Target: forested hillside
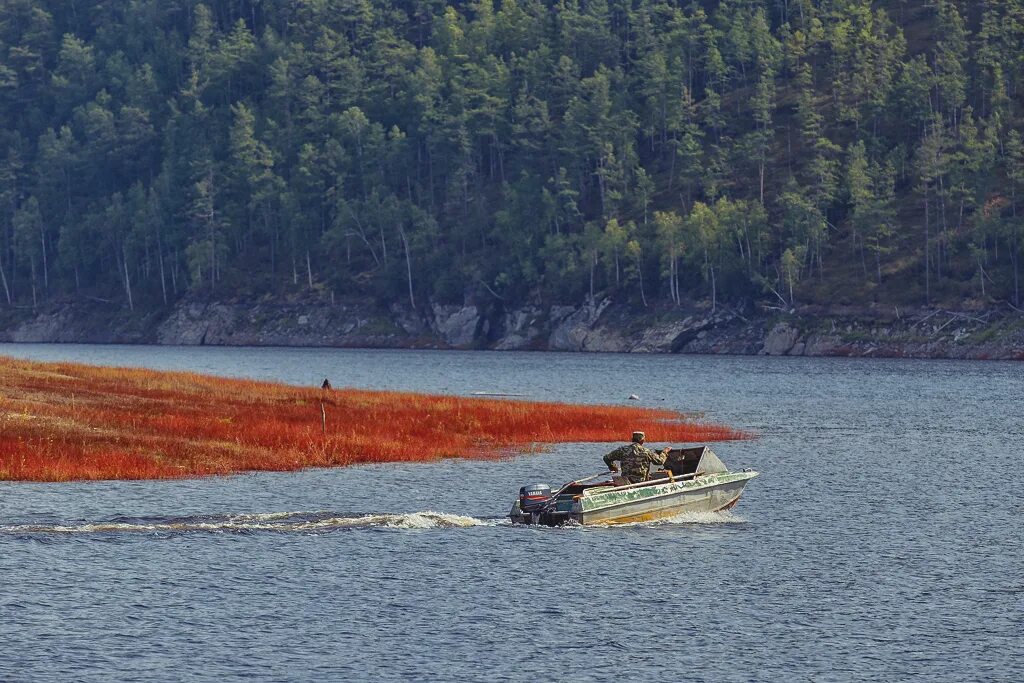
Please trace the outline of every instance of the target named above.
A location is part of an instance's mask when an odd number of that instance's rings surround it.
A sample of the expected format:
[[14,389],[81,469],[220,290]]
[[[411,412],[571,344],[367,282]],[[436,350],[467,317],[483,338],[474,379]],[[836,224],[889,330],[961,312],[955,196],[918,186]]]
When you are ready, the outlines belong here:
[[485,0],[447,4],[438,0],[4,0],[0,16],[0,305],[32,306],[71,296],[109,299],[134,308],[159,306],[182,296],[247,297],[301,293],[423,305],[475,297],[504,303],[573,301],[604,293],[645,306],[765,298],[780,304],[823,302],[951,305],[969,300],[1021,302],[1020,261],[1024,253],[1024,140],[1024,1],[729,0],[693,3],[658,0]]

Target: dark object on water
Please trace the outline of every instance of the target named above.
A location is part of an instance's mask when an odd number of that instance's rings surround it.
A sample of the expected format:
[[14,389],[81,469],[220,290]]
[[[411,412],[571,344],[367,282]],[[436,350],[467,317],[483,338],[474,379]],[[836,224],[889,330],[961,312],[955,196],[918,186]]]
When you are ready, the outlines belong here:
[[669,450],[665,469],[651,474],[648,480],[632,483],[607,471],[570,482],[554,492],[546,485],[535,484],[521,488],[519,498],[514,502],[509,517],[514,524],[539,524],[555,526],[567,523],[588,524],[614,524],[651,521],[675,516],[684,512],[713,512],[730,508],[736,504],[747,482],[759,474],[750,470],[730,471],[711,449],[705,446]]
[[321,388],[326,390],[330,390],[332,389],[332,385],[329,381],[329,379],[325,378],[321,386]]

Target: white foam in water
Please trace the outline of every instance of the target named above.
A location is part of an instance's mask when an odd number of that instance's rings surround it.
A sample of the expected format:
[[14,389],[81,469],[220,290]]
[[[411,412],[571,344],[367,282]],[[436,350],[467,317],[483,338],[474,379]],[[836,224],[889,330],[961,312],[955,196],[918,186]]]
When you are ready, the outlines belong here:
[[295,529],[304,531],[322,529],[352,527],[381,527],[407,529],[459,528],[490,525],[487,521],[471,517],[428,511],[415,513],[367,515],[359,517],[337,517],[307,522],[297,525]]
[[746,519],[728,509],[714,512],[709,511],[699,512],[683,512],[677,515],[659,520],[636,522],[620,524],[599,525],[606,528],[641,527],[672,525],[708,525],[745,523]]
[[745,518],[729,510],[724,510],[715,512],[684,512],[672,517],[655,522],[661,524],[728,524],[743,523],[747,521]]
[[385,528],[408,529],[462,528],[491,525],[491,522],[472,517],[429,511],[401,514],[376,514],[357,516],[331,516],[327,513],[290,512],[246,514],[217,519],[198,518],[169,521],[135,522],[99,522],[74,525],[12,525],[0,526],[0,533],[17,534],[50,533],[63,534],[154,532],[239,532],[264,530],[284,532],[292,531],[305,532],[347,528]]
[[255,513],[234,515],[230,518],[235,521],[247,521],[258,522],[273,521],[300,516],[308,516],[320,514],[328,514],[330,511],[306,512],[297,512]]
[[[0,526],[0,534],[48,534],[129,533],[240,532],[263,531],[288,532],[321,532],[339,529],[374,528],[405,529],[450,529],[507,524],[507,519],[484,519],[427,510],[421,512],[348,516],[332,516],[330,512],[287,512],[242,514],[218,518],[192,518],[129,522],[111,521],[74,524],[57,524],[49,525],[33,524]],[[745,519],[730,511],[714,512],[686,512],[662,520],[607,526],[613,528],[640,526],[729,524],[744,523]]]

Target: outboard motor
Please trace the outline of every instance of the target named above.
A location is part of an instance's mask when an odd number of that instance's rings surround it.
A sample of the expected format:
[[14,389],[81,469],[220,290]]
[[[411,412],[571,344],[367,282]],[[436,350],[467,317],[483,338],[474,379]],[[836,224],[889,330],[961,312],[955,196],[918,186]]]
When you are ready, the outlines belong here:
[[519,497],[520,510],[526,514],[540,512],[551,497],[551,487],[546,484],[531,484],[520,488]]

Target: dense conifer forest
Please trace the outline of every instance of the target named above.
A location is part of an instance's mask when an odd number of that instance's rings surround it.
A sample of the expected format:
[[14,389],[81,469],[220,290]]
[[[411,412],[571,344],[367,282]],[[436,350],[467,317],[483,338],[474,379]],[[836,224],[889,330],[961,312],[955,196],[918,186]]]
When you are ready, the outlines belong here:
[[645,306],[759,299],[786,305],[814,302],[928,304],[998,301],[1021,307],[1020,261],[1024,254],[1024,147],[1024,1],[731,0],[696,2],[653,0],[227,0],[4,0],[0,16],[0,305],[33,306],[68,297],[102,298],[134,308],[159,306],[186,295],[219,298],[311,294],[423,305],[480,296],[511,305],[530,301],[575,302],[607,294]]

